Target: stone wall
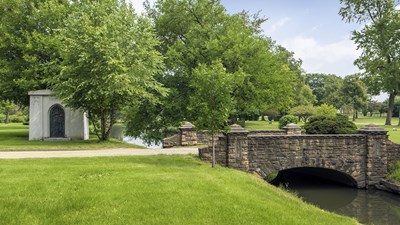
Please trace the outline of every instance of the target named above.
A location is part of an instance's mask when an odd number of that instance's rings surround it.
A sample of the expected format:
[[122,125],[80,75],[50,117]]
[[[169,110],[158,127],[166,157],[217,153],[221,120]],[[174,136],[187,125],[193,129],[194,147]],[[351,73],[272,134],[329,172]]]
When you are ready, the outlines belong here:
[[201,131],[197,131],[197,144],[208,144],[210,139],[210,135],[209,135],[208,131],[204,130],[199,130]]
[[297,136],[248,136],[248,151],[250,164],[249,169],[254,171],[259,168],[266,174],[277,172],[281,170],[299,167],[317,167],[336,170],[343,172],[353,177],[359,186],[365,186],[365,172],[366,167],[364,157],[366,153],[366,137],[363,135],[301,135]]
[[272,135],[285,135],[286,133],[286,131],[284,130],[250,130],[249,133],[249,135],[257,136]]
[[180,139],[178,134],[176,134],[174,135],[163,139],[163,140],[162,144],[163,148],[170,148],[176,146],[180,145],[179,144]]
[[400,145],[399,145],[388,140],[387,142],[388,158],[388,165],[397,163],[397,159],[400,159]]
[[[298,126],[292,124],[285,127],[286,134],[276,135],[262,135],[259,133],[253,133],[246,130],[237,125],[233,125],[231,132],[219,137],[215,147],[216,151],[216,161],[222,165],[247,171],[256,171],[262,174],[267,174],[290,168],[303,167],[323,168],[335,170],[343,173],[354,180],[359,188],[378,185],[381,178],[386,177],[389,162],[400,160],[399,148],[387,140],[387,131],[374,125],[368,125],[364,128],[359,130],[359,134],[349,135],[302,135]],[[209,161],[212,147],[210,146],[199,151],[200,158]]]

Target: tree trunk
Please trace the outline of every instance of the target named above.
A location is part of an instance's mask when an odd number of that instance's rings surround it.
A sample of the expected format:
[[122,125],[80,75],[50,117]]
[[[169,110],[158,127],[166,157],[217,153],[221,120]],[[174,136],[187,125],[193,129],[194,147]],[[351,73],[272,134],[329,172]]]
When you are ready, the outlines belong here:
[[212,168],[216,167],[215,166],[215,152],[214,137],[214,131],[212,134]]
[[106,119],[104,115],[102,115],[100,121],[101,119],[101,141],[103,141],[107,140],[106,133]]
[[265,122],[265,115],[263,115],[261,117],[263,122],[264,120]]
[[388,104],[388,108],[387,112],[385,125],[391,125],[392,111],[393,113],[394,105],[394,101],[397,93],[392,92],[391,94],[390,92]]
[[9,124],[10,120],[9,122],[9,112],[6,112],[6,116],[5,121],[6,124]]

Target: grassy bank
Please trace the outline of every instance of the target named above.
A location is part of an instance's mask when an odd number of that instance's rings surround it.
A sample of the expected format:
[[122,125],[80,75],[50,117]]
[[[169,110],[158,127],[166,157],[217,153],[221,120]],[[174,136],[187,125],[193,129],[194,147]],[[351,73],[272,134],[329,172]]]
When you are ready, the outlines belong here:
[[115,139],[111,139],[106,142],[98,142],[97,136],[91,135],[90,140],[84,141],[77,140],[71,141],[28,141],[29,131],[29,127],[21,124],[0,124],[0,151],[3,150],[68,150],[91,149],[118,148],[142,148],[144,147],[125,143]]
[[251,175],[236,170],[219,167],[212,169],[208,163],[204,163],[190,156],[154,156],[150,157],[88,158],[25,160],[0,160],[0,220],[2,224],[221,224],[277,224],[357,224],[356,220],[324,211],[306,203],[291,195],[266,183]]

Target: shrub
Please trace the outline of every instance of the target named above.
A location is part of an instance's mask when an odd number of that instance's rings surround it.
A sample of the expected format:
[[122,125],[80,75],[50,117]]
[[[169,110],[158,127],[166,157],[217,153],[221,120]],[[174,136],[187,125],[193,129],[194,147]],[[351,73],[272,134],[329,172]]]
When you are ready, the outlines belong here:
[[282,117],[279,121],[279,129],[281,129],[287,125],[288,124],[293,123],[297,124],[298,122],[298,118],[296,116],[292,115],[286,115]]
[[304,128],[305,129],[307,134],[353,134],[357,132],[357,128],[355,124],[352,122],[348,120],[348,116],[338,114],[334,116],[316,116],[310,117],[308,122],[305,123]]

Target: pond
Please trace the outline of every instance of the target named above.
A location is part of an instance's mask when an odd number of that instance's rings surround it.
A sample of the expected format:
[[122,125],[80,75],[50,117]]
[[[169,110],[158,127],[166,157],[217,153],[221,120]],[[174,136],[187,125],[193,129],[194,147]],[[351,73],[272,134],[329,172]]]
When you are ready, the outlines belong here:
[[381,225],[385,224],[392,225],[400,225],[400,195],[399,195],[377,190],[368,190],[358,189],[350,187],[318,177],[294,171],[285,171],[283,176],[281,173],[273,183],[277,185],[282,185],[294,192],[305,201],[313,204],[323,209],[340,214],[356,218],[360,222],[364,224],[370,224]]

